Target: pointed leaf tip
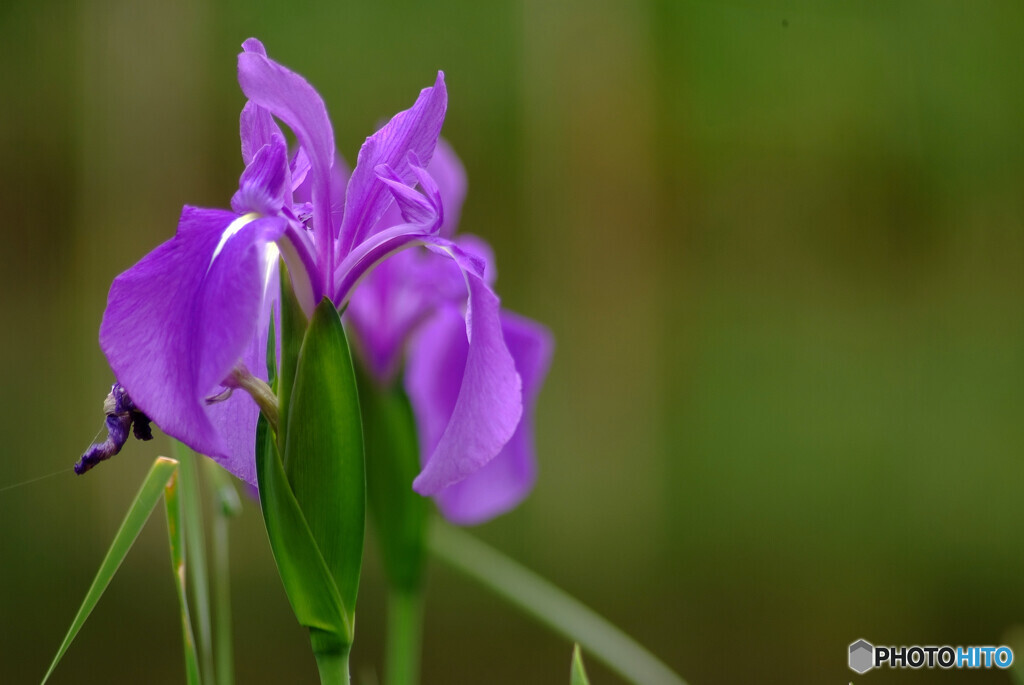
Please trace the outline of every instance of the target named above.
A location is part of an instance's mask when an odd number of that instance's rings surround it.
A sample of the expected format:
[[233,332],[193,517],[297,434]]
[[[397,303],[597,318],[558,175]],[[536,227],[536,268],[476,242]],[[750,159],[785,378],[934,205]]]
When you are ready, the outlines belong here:
[[589,681],[585,670],[579,645],[575,643],[573,653],[571,671],[571,681],[570,685],[589,685]]

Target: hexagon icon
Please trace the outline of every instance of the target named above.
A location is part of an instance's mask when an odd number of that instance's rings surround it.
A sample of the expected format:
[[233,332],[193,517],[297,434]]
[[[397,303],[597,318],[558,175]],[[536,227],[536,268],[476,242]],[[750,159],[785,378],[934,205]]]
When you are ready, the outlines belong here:
[[861,675],[862,674],[873,668],[873,645],[862,639],[860,639],[849,646],[849,668]]

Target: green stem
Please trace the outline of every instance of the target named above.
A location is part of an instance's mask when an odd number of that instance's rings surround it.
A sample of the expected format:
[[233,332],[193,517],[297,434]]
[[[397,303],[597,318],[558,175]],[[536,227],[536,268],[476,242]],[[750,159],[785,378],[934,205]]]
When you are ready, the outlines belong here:
[[339,644],[335,635],[315,629],[310,629],[311,641],[322,685],[350,685],[349,664],[350,647]]
[[582,646],[592,655],[627,680],[638,685],[686,685],[685,681],[638,643],[605,619],[543,578],[460,529],[435,521],[431,528],[429,542],[430,549],[440,560],[483,585],[550,628]]
[[388,594],[388,602],[385,681],[386,685],[417,685],[419,681],[419,670],[422,628],[422,600],[419,592],[391,589]]

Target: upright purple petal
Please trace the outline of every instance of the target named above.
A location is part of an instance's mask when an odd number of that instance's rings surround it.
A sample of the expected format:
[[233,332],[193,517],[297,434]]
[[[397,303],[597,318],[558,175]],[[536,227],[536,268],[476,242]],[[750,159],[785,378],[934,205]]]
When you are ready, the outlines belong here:
[[385,184],[377,177],[376,168],[383,164],[392,167],[406,184],[411,183],[415,178],[409,164],[408,153],[412,151],[424,165],[429,164],[442,126],[447,106],[447,95],[443,72],[439,72],[434,86],[423,90],[411,108],[395,115],[387,124],[366,140],[358,155],[356,167],[349,182],[345,201],[346,209],[340,231],[339,253],[342,257],[369,235],[393,199]]
[[285,201],[288,179],[287,151],[283,137],[275,134],[270,141],[256,152],[240,178],[239,189],[232,198],[231,207],[239,214],[254,212],[264,215],[276,215],[280,213]]
[[283,137],[280,129],[269,112],[254,102],[247,101],[240,115],[240,135],[243,163],[248,166],[259,150],[265,145],[269,144],[275,136]]
[[[522,419],[513,436],[498,455],[473,475],[440,491],[436,498],[441,511],[449,520],[462,525],[472,525],[484,522],[517,506],[531,490],[536,478],[536,465],[534,441],[534,411],[536,400],[550,364],[554,341],[547,329],[531,320],[503,311],[501,317],[504,338],[522,380],[524,409]],[[427,335],[456,340],[455,329],[461,326],[461,318],[449,311],[433,324],[439,329]],[[458,343],[444,353],[445,359],[440,360],[448,372],[456,372],[464,363],[468,345]],[[452,331],[442,332],[441,327],[450,327]]]
[[[281,236],[286,222],[272,218],[252,220],[229,212],[185,207],[175,237],[160,246],[113,281],[100,330],[100,343],[119,382],[128,390],[139,409],[156,422],[163,431],[216,460],[240,477],[252,476],[243,456],[231,454],[224,436],[210,418],[204,398],[215,392],[250,344],[256,330],[266,283],[269,243]],[[228,401],[246,400],[243,396]]]
[[434,154],[426,170],[435,181],[439,188],[444,209],[444,220],[440,229],[440,236],[451,238],[455,233],[459,222],[462,206],[467,192],[467,179],[464,167],[449,143],[443,138],[439,138]]
[[[464,327],[429,328],[417,336],[409,355],[406,376],[406,388],[417,417],[423,454],[429,454],[421,472],[414,481],[413,488],[421,494],[432,495],[476,472],[499,453],[514,433],[522,414],[521,380],[503,337],[499,301],[481,277],[480,266],[454,246],[436,248],[456,261],[464,275],[468,291]],[[449,356],[465,344],[464,364],[460,364]]]
[[[345,193],[351,172],[344,158],[339,154],[335,154],[333,165],[331,170],[330,189],[330,203],[333,227],[340,227],[343,219],[345,203]],[[292,176],[295,183],[294,198],[295,203],[311,202],[312,182],[309,176],[303,171],[301,176]],[[303,166],[308,170],[310,163],[304,149],[300,147],[297,151],[295,157],[295,166],[297,171],[301,171]]]
[[376,170],[378,178],[387,185],[396,203],[403,221],[407,223],[425,227],[429,233],[439,229],[444,219],[444,210],[439,189],[433,179],[420,165],[414,153],[409,152],[409,159],[414,178],[418,180],[424,192],[418,192],[404,181],[394,169],[385,164],[379,165]]
[[331,168],[335,152],[333,133],[323,100],[305,79],[268,58],[258,41],[248,40],[243,47],[247,50],[238,56],[238,79],[243,92],[248,98],[280,119],[292,129],[309,158],[311,191],[313,210],[313,228],[316,244],[318,269],[323,281],[320,285],[319,292],[329,292],[334,257],[333,242],[335,233],[332,221],[330,190]]
[[[331,299],[337,307],[344,308],[358,283],[366,277],[374,267],[393,254],[417,245],[428,245],[444,250],[455,243],[435,236],[443,218],[439,191],[425,170],[417,166],[413,167],[414,175],[424,187],[424,193],[419,193],[397,180],[395,171],[386,165],[380,165],[378,176],[379,182],[390,190],[401,208],[402,217],[405,222],[374,233],[348,253],[340,262],[335,275],[336,290]],[[468,257],[467,261],[477,261]]]

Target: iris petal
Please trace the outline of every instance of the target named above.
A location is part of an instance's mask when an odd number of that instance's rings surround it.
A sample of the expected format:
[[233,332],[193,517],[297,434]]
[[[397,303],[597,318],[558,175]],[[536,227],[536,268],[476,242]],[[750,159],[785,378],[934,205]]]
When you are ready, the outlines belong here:
[[440,138],[438,142],[433,156],[426,170],[436,182],[440,190],[442,203],[444,210],[444,220],[440,229],[440,235],[450,238],[455,234],[467,189],[467,179],[465,170],[461,162],[446,139]]
[[248,166],[259,150],[265,145],[270,144],[275,136],[282,137],[282,132],[269,112],[252,101],[247,101],[240,115],[240,134],[243,163]]
[[[129,391],[137,406],[168,434],[215,459],[238,476],[252,481],[252,467],[243,455],[233,454],[221,429],[212,422],[204,399],[215,391],[252,342],[263,303],[269,244],[282,234],[286,222],[273,218],[249,220],[226,211],[184,207],[175,237],[163,244],[113,281],[100,331],[100,343],[119,382]],[[227,402],[252,402],[247,396],[237,392]]]
[[429,164],[444,120],[447,104],[447,95],[443,72],[439,72],[434,86],[423,90],[411,108],[397,114],[383,127],[367,139],[361,149],[346,192],[345,213],[340,230],[340,255],[345,255],[369,235],[393,200],[392,195],[376,173],[377,166],[385,164],[393,168],[405,183],[411,183],[415,178],[409,163],[408,152],[413,152],[423,164]]
[[[498,455],[469,477],[440,491],[436,498],[441,511],[450,520],[461,525],[472,525],[484,522],[517,506],[531,490],[536,478],[536,465],[534,439],[534,407],[549,366],[553,348],[553,339],[546,328],[527,318],[503,311],[501,317],[503,336],[522,380],[524,410],[522,419],[511,438]],[[420,359],[419,364],[444,364],[446,373],[454,373],[464,364],[467,350],[455,332],[462,321],[449,310],[424,331],[424,338],[448,339],[454,346],[444,351],[429,347],[418,354],[442,353],[443,359]],[[451,408],[438,403],[417,407],[418,413],[442,413]],[[436,428],[441,421],[430,421]]]
[[[238,80],[244,94],[252,101],[283,121],[295,134],[309,159],[314,232],[319,273],[323,279],[329,278],[333,271],[333,248],[334,230],[332,220],[330,191],[331,169],[335,153],[333,132],[322,98],[305,79],[268,58],[258,41],[248,40],[244,45],[245,51],[238,56]],[[317,286],[318,294],[330,286],[326,279]]]
[[[478,264],[453,245],[443,246],[443,239],[435,238],[434,247],[452,258],[462,271],[468,290],[464,328],[426,331],[417,337],[409,356],[406,379],[406,388],[417,414],[423,452],[430,455],[413,484],[414,490],[424,495],[432,495],[472,474],[494,458],[508,442],[519,423],[522,413],[521,380],[503,336],[499,300],[482,278]],[[456,364],[445,372],[436,360],[445,358],[446,350],[458,350],[464,339],[465,361],[460,370]],[[440,406],[451,407],[450,413],[437,411]]]
[[260,148],[255,154],[240,178],[239,189],[231,199],[231,208],[240,214],[254,212],[265,215],[278,215],[284,205],[288,171],[286,146],[283,137],[274,134],[269,143]]

